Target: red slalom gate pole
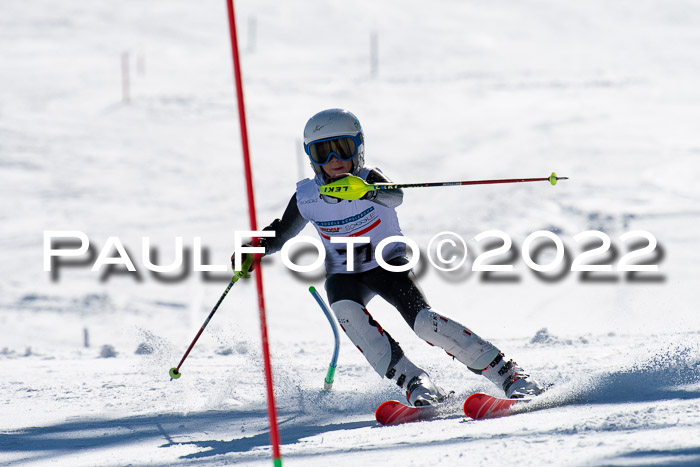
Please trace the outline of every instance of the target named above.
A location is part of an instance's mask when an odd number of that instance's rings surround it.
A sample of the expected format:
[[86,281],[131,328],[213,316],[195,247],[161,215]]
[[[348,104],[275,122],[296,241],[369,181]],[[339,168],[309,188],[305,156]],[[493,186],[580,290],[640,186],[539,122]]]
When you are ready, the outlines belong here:
[[[243,153],[250,223],[252,230],[257,230],[252,175],[250,160],[241,73],[233,0],[227,0],[227,5],[234,73],[236,87]],[[268,417],[270,426],[270,439],[274,466],[282,466],[282,461],[280,451],[280,443],[274,394],[267,330],[262,277],[262,266],[259,262],[254,271],[258,296],[259,312],[265,377],[266,381]]]

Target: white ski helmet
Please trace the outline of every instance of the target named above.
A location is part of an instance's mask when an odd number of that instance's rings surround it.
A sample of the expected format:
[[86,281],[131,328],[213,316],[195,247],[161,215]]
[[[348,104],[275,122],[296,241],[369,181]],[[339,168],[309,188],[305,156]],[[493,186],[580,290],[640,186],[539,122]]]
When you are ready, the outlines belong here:
[[347,110],[339,109],[329,109],[320,112],[309,119],[304,129],[304,149],[310,159],[312,168],[316,174],[322,173],[322,166],[328,163],[333,155],[341,160],[352,160],[352,173],[357,175],[364,166],[364,137],[361,125],[356,116]]

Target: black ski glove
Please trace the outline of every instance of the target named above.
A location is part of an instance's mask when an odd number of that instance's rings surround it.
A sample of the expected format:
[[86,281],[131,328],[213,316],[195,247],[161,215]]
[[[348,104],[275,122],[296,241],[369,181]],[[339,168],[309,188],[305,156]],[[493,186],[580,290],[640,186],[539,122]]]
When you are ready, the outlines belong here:
[[368,192],[359,199],[373,201],[377,197],[378,191],[370,191]]

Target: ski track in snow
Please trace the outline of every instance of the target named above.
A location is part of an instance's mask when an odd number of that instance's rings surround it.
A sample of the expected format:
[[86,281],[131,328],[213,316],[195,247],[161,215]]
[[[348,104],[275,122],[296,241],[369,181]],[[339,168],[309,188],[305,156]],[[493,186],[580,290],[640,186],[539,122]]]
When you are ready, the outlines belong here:
[[[552,2],[439,2],[429,8],[417,1],[329,3],[264,1],[236,2],[259,221],[263,225],[282,214],[298,178],[311,174],[298,146],[306,118],[325,107],[347,107],[359,116],[365,130],[368,164],[378,166],[396,182],[547,176],[552,170],[571,179],[554,187],[536,184],[407,190],[399,213],[404,233],[424,248],[433,234],[450,229],[466,238],[471,256],[462,270],[445,275],[422,261],[417,271],[431,305],[492,341],[552,389],[513,417],[475,422],[464,419],[459,402],[474,391],[497,393],[496,389],[415,336],[385,302],[371,302],[371,314],[400,342],[406,353],[456,396],[454,405],[436,420],[391,427],[378,426],[372,412],[382,401],[404,397],[391,383],[377,377],[344,335],[334,389],[323,392],[323,380],[332,351],[331,329],[307,292],[309,284],[322,290],[323,273],[292,275],[276,256],[265,260],[266,301],[284,465],[700,465],[700,330],[697,234],[700,222],[699,56],[700,8],[692,1]],[[232,231],[249,229],[224,3],[168,0],[83,3],[7,0],[0,7],[0,221],[0,465],[269,465],[271,461],[255,289],[251,281],[237,283],[183,366],[180,380],[168,377],[230,278],[156,278],[142,267],[141,237],[150,237],[162,265],[172,261],[176,235],[191,249],[195,235],[201,237],[212,263],[227,263],[233,245]],[[576,233],[592,229],[608,233],[617,251],[605,263],[614,265],[626,250],[619,236],[634,229],[652,232],[660,244],[648,260],[661,264],[656,274],[537,275],[526,268],[518,252],[527,234],[542,229],[556,232],[574,255]],[[62,268],[55,281],[41,268],[44,230],[86,231],[96,254],[111,235],[120,237],[140,274],[94,274],[86,264]],[[512,236],[514,273],[487,277],[468,270],[483,247],[473,236],[496,228]],[[131,69],[131,102],[121,103],[120,59],[128,50]],[[376,30],[380,56],[377,76],[369,75],[369,36]]]

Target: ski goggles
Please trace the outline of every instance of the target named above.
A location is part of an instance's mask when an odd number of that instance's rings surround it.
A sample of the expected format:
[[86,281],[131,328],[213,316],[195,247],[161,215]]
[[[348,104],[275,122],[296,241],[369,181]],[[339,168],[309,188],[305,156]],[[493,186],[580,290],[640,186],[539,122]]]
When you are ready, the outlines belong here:
[[304,145],[305,151],[313,163],[320,166],[326,165],[330,161],[333,156],[337,157],[340,161],[347,161],[353,159],[357,154],[358,148],[363,142],[363,134],[361,132],[353,136],[341,136],[318,140]]

